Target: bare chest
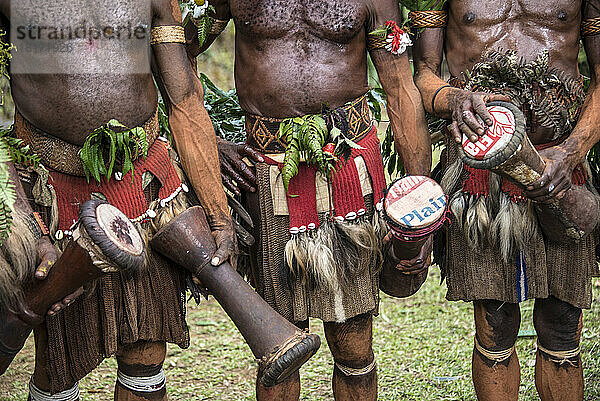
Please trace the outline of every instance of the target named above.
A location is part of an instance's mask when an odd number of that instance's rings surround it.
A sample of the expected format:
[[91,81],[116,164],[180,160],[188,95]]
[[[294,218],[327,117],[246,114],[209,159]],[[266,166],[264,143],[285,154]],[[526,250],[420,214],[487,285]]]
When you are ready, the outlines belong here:
[[319,37],[341,43],[348,43],[364,27],[367,16],[367,6],[365,0],[332,0],[308,2],[304,1],[274,0],[230,0],[230,7],[237,29],[246,35],[261,38],[276,38],[300,32],[308,32]]
[[472,26],[482,28],[491,27],[505,23],[552,27],[556,28],[565,27],[578,21],[580,17],[581,0],[510,0],[501,2],[488,0],[452,0],[450,4],[450,13],[453,21],[466,27]]

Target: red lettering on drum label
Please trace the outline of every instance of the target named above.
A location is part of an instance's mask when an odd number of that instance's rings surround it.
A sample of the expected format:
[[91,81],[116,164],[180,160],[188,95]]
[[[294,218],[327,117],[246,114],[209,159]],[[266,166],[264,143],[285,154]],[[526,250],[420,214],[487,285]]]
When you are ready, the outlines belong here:
[[424,177],[416,176],[407,176],[399,181],[397,185],[393,185],[390,189],[386,197],[385,201],[388,206],[391,205],[400,199],[409,194],[418,188],[427,181]]
[[465,152],[469,157],[479,160],[483,160],[487,154],[494,150],[500,150],[509,141],[510,137],[514,134],[516,125],[513,113],[507,108],[500,106],[492,106],[487,109],[493,118],[493,125],[487,129],[484,135],[480,137],[478,141],[474,143],[469,140],[466,135],[463,135],[463,141],[462,145]]

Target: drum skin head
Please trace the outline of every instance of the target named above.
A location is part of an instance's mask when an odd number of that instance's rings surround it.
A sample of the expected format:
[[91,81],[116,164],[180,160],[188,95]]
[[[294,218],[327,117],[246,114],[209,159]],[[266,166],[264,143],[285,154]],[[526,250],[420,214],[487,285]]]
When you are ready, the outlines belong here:
[[137,269],[143,265],[145,260],[145,243],[136,227],[132,224],[128,217],[117,208],[105,201],[97,200],[90,200],[83,204],[80,211],[80,219],[79,223],[105,256],[119,268],[123,270]]
[[469,140],[467,136],[463,134],[462,146],[459,146],[459,152],[464,163],[471,167],[483,169],[487,169],[494,168],[508,160],[519,148],[523,140],[525,133],[525,119],[521,110],[511,103],[497,101],[486,104],[488,110],[492,116],[493,121],[493,125],[487,129],[483,136],[480,137],[478,141],[474,143]]
[[384,209],[386,218],[392,229],[401,233],[409,233],[413,231],[433,226],[445,217],[447,203],[445,194],[439,184],[430,178],[423,176],[407,176],[393,182],[388,189],[384,202]]
[[143,251],[144,244],[141,237],[134,226],[124,214],[117,208],[107,203],[98,205],[96,209],[96,216],[98,224],[103,230],[109,239],[120,249],[133,255],[140,255]]

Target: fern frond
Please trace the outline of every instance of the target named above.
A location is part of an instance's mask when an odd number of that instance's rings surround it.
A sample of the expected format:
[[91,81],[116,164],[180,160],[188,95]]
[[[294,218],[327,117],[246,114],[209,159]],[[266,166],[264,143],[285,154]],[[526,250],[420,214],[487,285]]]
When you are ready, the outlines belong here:
[[0,242],[8,236],[12,223],[12,215],[14,204],[17,198],[16,190],[14,185],[11,181],[8,165],[11,161],[11,157],[9,153],[9,149],[5,138],[0,138]]

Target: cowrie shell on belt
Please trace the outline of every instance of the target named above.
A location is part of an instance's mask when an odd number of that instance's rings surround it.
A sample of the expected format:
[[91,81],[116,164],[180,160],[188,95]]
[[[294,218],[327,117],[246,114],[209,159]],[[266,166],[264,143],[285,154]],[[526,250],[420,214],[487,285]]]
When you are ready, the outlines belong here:
[[357,218],[357,213],[353,212],[349,212],[345,217],[346,220],[353,220]]

